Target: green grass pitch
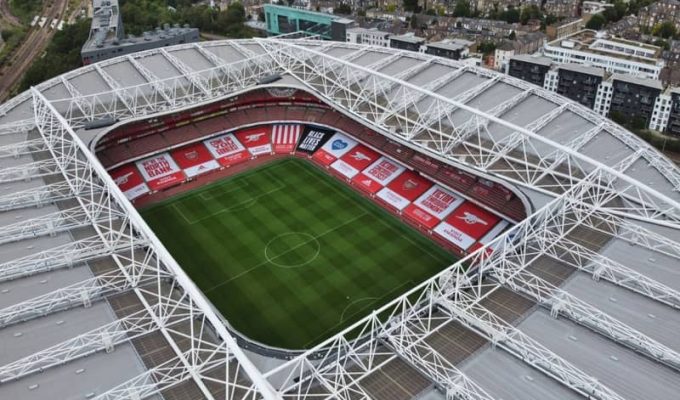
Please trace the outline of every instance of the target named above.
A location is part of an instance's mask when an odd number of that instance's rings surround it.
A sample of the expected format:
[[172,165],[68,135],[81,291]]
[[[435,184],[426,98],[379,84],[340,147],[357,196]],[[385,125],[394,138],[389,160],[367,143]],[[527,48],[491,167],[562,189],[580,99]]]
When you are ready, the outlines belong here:
[[270,345],[292,349],[309,348],[454,262],[455,257],[415,230],[304,160],[286,159],[276,161],[208,186],[175,197],[142,210],[142,215],[181,266],[236,329],[251,338]]

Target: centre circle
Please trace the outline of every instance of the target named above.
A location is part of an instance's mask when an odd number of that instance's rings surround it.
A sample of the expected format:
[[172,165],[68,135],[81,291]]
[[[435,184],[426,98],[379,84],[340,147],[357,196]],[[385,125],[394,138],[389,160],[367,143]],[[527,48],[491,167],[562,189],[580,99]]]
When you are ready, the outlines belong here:
[[309,264],[317,258],[320,252],[320,244],[318,240],[310,234],[302,232],[288,232],[276,236],[269,241],[265,247],[264,251],[266,260],[277,267],[286,268],[297,268]]

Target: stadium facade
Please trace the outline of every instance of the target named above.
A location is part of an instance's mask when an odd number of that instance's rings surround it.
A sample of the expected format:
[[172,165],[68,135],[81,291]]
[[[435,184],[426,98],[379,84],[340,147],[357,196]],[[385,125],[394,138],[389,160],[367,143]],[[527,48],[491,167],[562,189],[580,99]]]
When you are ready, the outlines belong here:
[[[0,270],[0,398],[66,398],[127,399],[221,398],[458,399],[674,399],[680,391],[680,171],[665,157],[627,131],[581,105],[518,79],[429,55],[350,44],[307,40],[258,39],[191,44],[147,51],[94,64],[46,81],[0,106],[1,265]],[[414,153],[519,190],[529,208],[529,216],[478,250],[315,347],[278,359],[253,352],[235,340],[224,321],[151,231],[94,153],[109,131],[130,122],[168,123],[162,117],[230,98],[246,97],[256,87],[282,94],[292,90],[305,92],[336,113]],[[274,114],[247,112],[242,124],[288,122]],[[297,122],[315,122],[313,115]]]

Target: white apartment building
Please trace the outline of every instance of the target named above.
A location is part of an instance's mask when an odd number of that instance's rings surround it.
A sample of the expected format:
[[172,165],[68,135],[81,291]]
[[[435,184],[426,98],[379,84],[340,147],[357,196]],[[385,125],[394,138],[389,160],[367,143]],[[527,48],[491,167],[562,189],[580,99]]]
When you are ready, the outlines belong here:
[[389,47],[389,41],[390,33],[375,29],[357,28],[351,28],[346,30],[346,41],[352,43],[358,43],[382,47]]
[[661,71],[665,65],[664,61],[660,58],[662,50],[660,47],[618,38],[609,38],[605,35],[591,30],[583,30],[568,37],[552,41],[545,44],[542,50],[543,55],[550,58],[556,63],[586,64],[591,66],[604,68],[608,73],[628,74],[639,77],[653,79],[658,79]]

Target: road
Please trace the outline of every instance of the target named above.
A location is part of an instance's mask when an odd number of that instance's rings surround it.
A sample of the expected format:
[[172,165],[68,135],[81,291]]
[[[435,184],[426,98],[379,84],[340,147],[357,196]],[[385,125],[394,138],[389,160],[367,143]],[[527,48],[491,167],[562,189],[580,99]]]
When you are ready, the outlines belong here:
[[10,0],[0,0],[0,20],[4,21],[10,25],[19,26],[21,23],[18,18],[13,15],[10,10],[9,3]]
[[[11,93],[11,91],[19,82],[24,73],[37,57],[41,56],[57,29],[50,29],[50,22],[55,18],[60,20],[65,18],[65,14],[68,6],[68,0],[55,0],[50,7],[47,3],[40,16],[47,16],[47,21],[44,27],[37,25],[30,28],[22,44],[12,53],[7,62],[0,66],[0,102],[6,100]],[[7,0],[0,0],[4,6]]]

